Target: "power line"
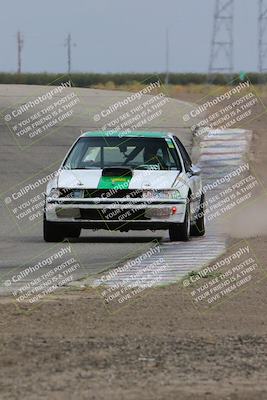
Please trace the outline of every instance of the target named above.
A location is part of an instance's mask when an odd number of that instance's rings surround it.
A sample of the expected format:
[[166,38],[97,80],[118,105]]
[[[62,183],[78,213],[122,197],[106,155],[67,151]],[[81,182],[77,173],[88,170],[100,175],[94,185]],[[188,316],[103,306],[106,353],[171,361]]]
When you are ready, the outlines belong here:
[[233,74],[233,64],[234,56],[233,52],[234,48],[233,27],[234,19],[234,0],[216,0],[213,25],[213,29],[211,47],[210,61],[209,66],[209,81],[212,81],[213,74],[218,73],[224,73]]
[[259,0],[259,5],[258,26],[258,56],[259,54],[258,66],[259,72],[262,73],[267,72],[267,1],[265,0]]
[[17,73],[20,74],[21,72],[21,63],[22,65],[21,58],[22,50],[24,42],[20,31],[18,31],[17,34],[17,48],[18,62]]
[[166,53],[166,67],[165,84],[168,85],[169,83],[169,31],[167,27],[166,32],[166,39],[165,37],[166,43],[165,43],[166,45],[166,49],[165,47]]
[[65,46],[67,47],[67,66],[68,74],[72,73],[71,72],[72,62],[72,47],[75,47],[76,45],[74,42],[72,45],[72,37],[70,33],[69,33],[65,42]]

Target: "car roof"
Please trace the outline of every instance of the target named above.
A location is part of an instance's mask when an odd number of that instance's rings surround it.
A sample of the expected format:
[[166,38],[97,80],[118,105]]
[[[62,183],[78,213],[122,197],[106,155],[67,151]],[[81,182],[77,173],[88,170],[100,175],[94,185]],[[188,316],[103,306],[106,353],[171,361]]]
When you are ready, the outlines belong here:
[[134,137],[155,138],[169,138],[173,136],[171,133],[165,132],[153,132],[139,131],[125,132],[121,131],[117,132],[107,131],[90,131],[82,134],[80,137]]

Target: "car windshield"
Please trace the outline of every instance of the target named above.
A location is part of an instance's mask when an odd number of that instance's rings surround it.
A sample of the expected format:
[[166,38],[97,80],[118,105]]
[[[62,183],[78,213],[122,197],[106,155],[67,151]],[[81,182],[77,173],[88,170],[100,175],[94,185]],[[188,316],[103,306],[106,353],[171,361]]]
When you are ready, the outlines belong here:
[[177,170],[181,170],[180,161],[175,147],[171,138],[156,138],[134,137],[127,138],[113,137],[84,137],[79,139],[71,151],[66,160],[63,167],[65,169],[102,169],[108,167],[129,167],[134,169]]

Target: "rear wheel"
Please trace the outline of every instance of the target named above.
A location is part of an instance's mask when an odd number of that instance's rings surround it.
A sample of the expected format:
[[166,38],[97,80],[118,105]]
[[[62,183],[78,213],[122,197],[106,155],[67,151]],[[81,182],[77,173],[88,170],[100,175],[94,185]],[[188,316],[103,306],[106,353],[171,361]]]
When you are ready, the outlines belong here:
[[169,229],[169,233],[170,241],[188,241],[190,238],[190,221],[191,217],[190,206],[190,202],[188,198],[188,202],[187,202],[185,215],[184,222],[180,224],[173,224]]
[[199,212],[198,210],[197,218],[195,222],[191,227],[191,229],[190,234],[193,236],[203,236],[205,233],[205,220],[204,215],[205,201],[205,197],[203,193],[202,192],[200,203]]

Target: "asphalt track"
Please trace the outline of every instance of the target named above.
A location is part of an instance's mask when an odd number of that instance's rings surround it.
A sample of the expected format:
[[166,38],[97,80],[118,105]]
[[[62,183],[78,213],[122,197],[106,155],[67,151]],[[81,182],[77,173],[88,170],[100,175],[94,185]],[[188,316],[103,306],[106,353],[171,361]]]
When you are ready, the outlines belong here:
[[[12,192],[12,188],[20,185],[34,175],[42,176],[42,171],[52,165],[56,168],[75,139],[84,131],[102,129],[104,120],[96,121],[102,110],[130,95],[126,92],[109,91],[90,89],[75,89],[75,93],[80,102],[75,106],[72,116],[61,124],[58,129],[50,129],[42,136],[34,140],[26,142],[15,140],[10,125],[5,121],[4,116],[28,101],[47,92],[51,87],[15,85],[0,85],[0,111],[2,115],[0,123],[0,169],[1,173],[0,188],[1,199],[0,208],[0,263],[1,285],[1,293],[5,292],[2,282],[15,271],[19,270],[22,265],[27,265],[32,259],[40,257],[51,248],[51,244],[45,243],[42,237],[42,224],[41,219],[25,231],[20,229],[14,221],[4,200],[6,195]],[[71,244],[81,263],[87,275],[93,275],[107,269],[130,254],[137,254],[142,252],[145,246],[155,239],[160,242],[168,240],[167,232],[161,231],[154,233],[149,231],[124,233],[116,232],[98,231],[94,232],[84,230],[80,239],[72,240]],[[182,117],[192,105],[172,99],[167,102],[162,108],[162,113],[144,126],[141,130],[168,131],[176,133],[189,150],[192,144],[192,138],[188,124],[184,122]],[[124,113],[132,108],[134,103],[122,107],[118,114]],[[73,93],[73,88],[66,88],[64,93]],[[34,111],[24,112],[24,117],[32,115]],[[35,111],[41,108],[41,105],[35,107]],[[150,99],[147,95],[141,100]],[[111,118],[115,118],[115,112]]]

